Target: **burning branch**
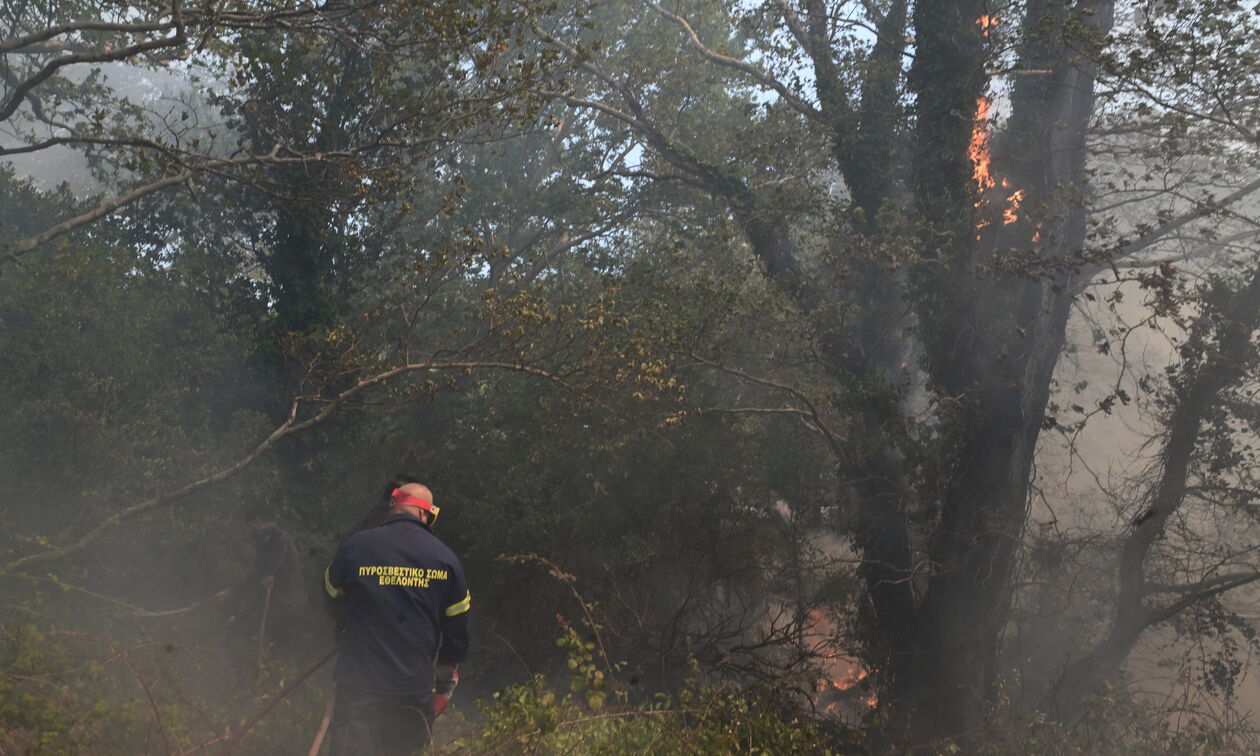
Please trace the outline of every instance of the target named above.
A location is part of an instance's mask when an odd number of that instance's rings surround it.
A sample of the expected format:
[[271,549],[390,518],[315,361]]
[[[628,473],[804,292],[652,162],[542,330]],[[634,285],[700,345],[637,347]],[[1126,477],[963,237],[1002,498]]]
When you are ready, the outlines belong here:
[[817,646],[821,652],[823,662],[821,670],[823,690],[827,694],[823,700],[832,699],[822,708],[826,713],[838,717],[859,715],[861,710],[856,711],[851,707],[855,697],[862,705],[862,709],[878,706],[878,696],[861,683],[870,677],[870,671],[863,666],[860,661],[842,653],[836,644],[837,626],[819,607],[809,611],[810,623],[806,631],[808,636],[819,636]]
[[[1025,195],[1025,189],[1018,189],[1007,198],[1007,203],[1003,213],[1003,225],[1009,225],[1015,223],[1018,219],[1017,212]],[[1007,186],[1007,182],[1003,180],[1003,186]]]
[[[968,147],[968,156],[973,165],[973,177],[978,195],[982,196],[996,185],[991,170],[989,108],[991,99],[986,95],[981,95],[977,102],[976,118],[973,124],[971,140]],[[978,199],[975,206],[980,206],[982,200]]]
[[[991,145],[992,118],[991,114],[992,102],[988,94],[982,94],[977,100],[976,114],[967,153],[973,165],[973,178],[977,196],[975,207],[979,209],[989,204],[992,190],[1000,186],[1004,191],[1010,188],[1009,182],[1004,178],[999,182],[995,177],[992,166]],[[1018,210],[1026,194],[1025,189],[1017,189],[1004,199],[1002,214],[1002,225],[1010,225],[1018,221]],[[996,16],[986,14],[977,19],[976,23],[983,37],[987,39],[1000,20]],[[990,219],[981,216],[976,224],[977,231],[990,225]]]

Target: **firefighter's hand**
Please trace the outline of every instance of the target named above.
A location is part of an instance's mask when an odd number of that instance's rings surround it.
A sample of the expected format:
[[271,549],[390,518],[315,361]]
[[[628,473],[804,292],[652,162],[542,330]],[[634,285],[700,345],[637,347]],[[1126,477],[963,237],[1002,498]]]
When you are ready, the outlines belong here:
[[459,672],[457,664],[444,661],[438,661],[434,669],[435,682],[434,686],[433,705],[435,718],[441,715],[449,705],[451,697],[459,681]]
[[459,672],[457,664],[439,660],[434,667],[435,677],[434,692],[449,699],[459,682]]
[[273,586],[276,579],[274,575],[269,575],[261,579],[261,584],[264,589],[269,589]]

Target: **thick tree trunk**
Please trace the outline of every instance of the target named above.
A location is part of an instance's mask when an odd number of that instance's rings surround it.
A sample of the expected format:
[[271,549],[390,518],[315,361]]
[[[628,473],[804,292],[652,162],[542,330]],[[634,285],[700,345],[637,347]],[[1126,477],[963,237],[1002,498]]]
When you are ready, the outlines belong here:
[[[1049,3],[1032,3],[1025,30],[1038,30],[1025,53],[1025,63],[1053,66],[1054,76],[1017,83],[1006,141],[1022,159],[1007,169],[1013,187],[1025,191],[1025,204],[1037,217],[1002,226],[995,217],[983,222],[986,201],[975,189],[967,149],[984,83],[984,5],[922,2],[916,6],[919,48],[911,80],[919,98],[915,188],[925,225],[925,265],[919,270],[915,290],[933,387],[943,406],[942,477],[938,488],[940,513],[930,550],[933,571],[916,618],[915,647],[920,669],[911,681],[897,681],[896,713],[922,738],[964,737],[983,728],[985,705],[991,701],[1001,638],[1007,619],[1015,559],[1025,523],[1032,463],[1053,373],[1063,342],[1070,305],[1070,268],[1058,266],[1084,243],[1084,216],[1074,205],[1084,189],[1084,132],[1093,108],[1093,75],[1087,64],[1070,59],[1062,38],[1043,39],[1047,26],[1061,32],[1068,15],[1082,10]],[[1009,270],[1011,260],[1031,258],[1050,272]],[[1091,6],[1093,23],[1110,25],[1110,8]]]
[[[844,406],[852,442],[839,471],[855,507],[854,530],[863,561],[867,663],[874,667],[883,705],[920,737],[953,736],[979,729],[992,686],[1016,553],[1024,525],[1032,461],[1070,306],[1070,270],[1056,268],[1084,243],[1084,214],[1075,202],[1083,190],[1084,126],[1091,114],[1093,75],[1069,54],[1068,26],[1110,26],[1110,0],[1030,0],[1024,35],[1026,68],[1037,76],[1017,79],[1007,152],[1011,178],[1039,217],[1005,227],[994,217],[977,240],[982,204],[969,151],[980,97],[985,91],[994,24],[985,0],[920,0],[914,4],[914,60],[908,84],[916,99],[910,181],[911,208],[897,202],[899,135],[895,131],[907,3],[872,4],[879,26],[856,104],[834,48],[834,18],[823,0],[781,5],[786,25],[813,62],[818,106],[792,105],[827,128],[834,158],[851,194],[851,261],[858,275],[842,292],[801,266],[788,220],[733,167],[696,156],[653,120],[652,112],[626,82],[591,69],[624,100],[625,112],[600,107],[640,132],[661,157],[729,205],[766,270],[813,321],[819,352],[853,406]],[[908,459],[906,396],[897,374],[908,351],[901,329],[905,301],[912,303],[939,426],[936,459]],[[891,209],[917,216],[918,257],[905,272],[892,271],[905,260],[882,260],[898,232],[881,227],[882,213]],[[909,490],[903,470],[912,463],[928,470],[928,484]],[[931,534],[926,561],[915,553],[923,534]],[[1015,262],[1032,259],[1038,269],[1018,271]],[[860,311],[857,321],[843,319],[841,312]],[[936,522],[916,511],[935,508]]]
[[935,394],[949,398],[941,407],[947,415],[942,480],[936,495],[941,514],[930,545],[932,576],[915,621],[914,647],[907,652],[915,658],[913,677],[895,681],[892,715],[919,739],[958,735],[978,728],[994,655],[996,612],[994,586],[1000,587],[1008,558],[997,515],[1008,501],[1002,437],[1008,425],[981,402],[978,366],[989,361],[975,338],[984,333],[973,299],[972,253],[976,196],[968,150],[979,100],[985,87],[985,41],[978,21],[986,12],[984,2],[929,0],[915,4],[916,56],[909,82],[916,95],[916,126],[913,157],[913,185],[916,207],[922,220],[922,261],[912,273],[911,287],[926,351],[926,365]]

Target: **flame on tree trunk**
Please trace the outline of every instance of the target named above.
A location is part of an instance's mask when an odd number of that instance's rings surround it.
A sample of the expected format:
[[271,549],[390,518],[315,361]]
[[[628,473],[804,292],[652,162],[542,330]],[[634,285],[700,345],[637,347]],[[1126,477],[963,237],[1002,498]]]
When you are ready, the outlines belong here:
[[[1053,75],[1033,81],[1016,80],[1011,97],[1011,115],[999,136],[992,135],[993,104],[988,94],[988,37],[998,27],[981,2],[923,0],[916,4],[916,55],[909,82],[916,99],[913,191],[925,231],[920,237],[924,261],[912,274],[911,283],[932,391],[941,398],[938,472],[926,483],[940,517],[928,535],[929,576],[920,579],[913,644],[903,652],[915,662],[899,664],[900,679],[889,680],[891,715],[919,739],[979,734],[994,691],[998,653],[1009,607],[1011,579],[1026,513],[1033,456],[1069,314],[1071,269],[1053,263],[1068,258],[1084,239],[1084,214],[1072,200],[1083,190],[1084,127],[1092,110],[1093,73],[1050,35],[1031,33],[1047,23],[1063,26],[1070,15],[1096,28],[1110,23],[1110,4],[1030,2],[1023,25],[1030,42],[1024,53],[1028,68],[1053,69]],[[1040,278],[1009,269],[1013,262],[1031,255],[1044,259],[1054,272]],[[1057,242],[1031,249],[1031,239],[1048,235]],[[1020,216],[1023,205],[1038,207],[1032,222]]]

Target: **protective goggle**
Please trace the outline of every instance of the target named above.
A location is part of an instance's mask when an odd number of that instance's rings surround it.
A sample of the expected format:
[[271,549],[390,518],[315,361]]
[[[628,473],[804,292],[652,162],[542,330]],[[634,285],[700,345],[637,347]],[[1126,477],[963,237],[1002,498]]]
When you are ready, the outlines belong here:
[[412,496],[404,492],[400,488],[395,488],[391,493],[391,499],[394,506],[409,506],[418,508],[427,512],[430,514],[429,525],[431,526],[435,523],[441,509],[428,500]]

